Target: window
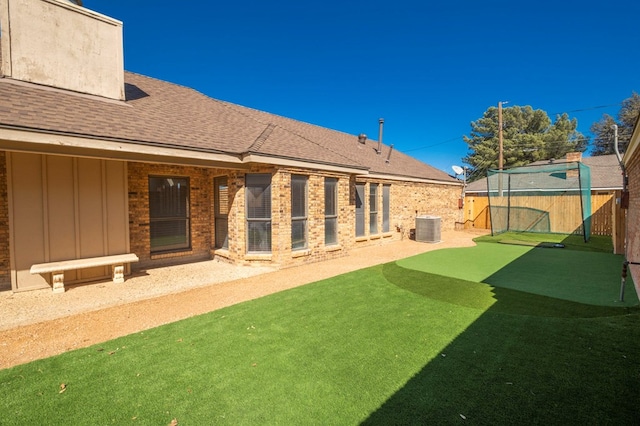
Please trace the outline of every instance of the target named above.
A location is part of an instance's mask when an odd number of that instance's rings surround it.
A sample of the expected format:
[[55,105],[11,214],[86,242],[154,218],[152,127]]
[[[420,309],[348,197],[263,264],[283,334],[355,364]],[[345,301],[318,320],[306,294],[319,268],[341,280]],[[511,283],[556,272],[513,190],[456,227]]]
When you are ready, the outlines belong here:
[[369,210],[370,216],[370,235],[374,235],[378,233],[378,224],[377,219],[378,221],[378,184],[370,184]]
[[308,177],[299,175],[291,175],[291,238],[292,250],[307,249],[307,185]]
[[247,252],[271,252],[271,174],[247,174],[245,183],[246,189],[246,207],[247,229]]
[[389,232],[390,228],[390,185],[383,185],[383,190],[382,197],[383,195],[382,203],[382,207],[383,211],[382,212],[383,216],[382,229],[383,232]]
[[356,198],[355,202],[356,218],[356,237],[365,236],[365,207],[364,203],[365,189],[365,184],[357,183],[356,186]]
[[335,178],[325,178],[324,184],[325,202],[325,217],[324,221],[325,227],[325,245],[332,245],[337,244],[338,240],[337,235],[337,202],[338,198],[337,187],[338,180]]
[[226,175],[214,178],[214,217],[215,239],[214,243],[216,248],[228,249],[228,223],[229,201],[229,193],[227,179]]
[[157,252],[190,248],[189,180],[188,178],[166,177],[149,177],[150,242],[151,252]]

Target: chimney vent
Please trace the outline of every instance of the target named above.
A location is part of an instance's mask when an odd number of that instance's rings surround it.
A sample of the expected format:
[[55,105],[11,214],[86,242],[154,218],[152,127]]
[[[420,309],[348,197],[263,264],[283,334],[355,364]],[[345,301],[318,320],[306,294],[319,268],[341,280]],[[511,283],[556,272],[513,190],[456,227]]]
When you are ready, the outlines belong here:
[[390,163],[390,159],[393,149],[393,144],[391,144],[389,150],[387,157],[385,161],[387,164]]
[[381,154],[382,141],[383,137],[383,130],[384,120],[385,119],[381,118],[379,120],[379,134],[378,143],[377,154]]
[[582,153],[580,152],[568,152],[566,155],[566,160],[569,162],[581,162],[582,160]]
[[367,135],[363,133],[361,133],[358,137],[358,141],[360,144],[364,144],[366,143]]

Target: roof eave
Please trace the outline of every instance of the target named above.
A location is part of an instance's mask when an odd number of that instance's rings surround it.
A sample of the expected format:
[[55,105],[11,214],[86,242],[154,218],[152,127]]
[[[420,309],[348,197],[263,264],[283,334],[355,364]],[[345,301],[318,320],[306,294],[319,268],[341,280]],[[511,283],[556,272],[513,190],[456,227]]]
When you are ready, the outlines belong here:
[[[458,186],[463,186],[463,182],[457,182],[447,181],[430,178],[425,178],[417,177],[378,173],[374,172],[370,172],[365,177],[380,179],[398,181],[420,183],[425,183],[445,185]],[[363,177],[366,175],[361,175]]]
[[111,159],[115,160],[148,162],[225,168],[244,169],[249,167],[241,161],[240,155],[210,150],[193,150],[182,147],[167,146],[141,141],[128,141],[102,138],[83,135],[74,135],[57,132],[12,127],[0,124],[0,149],[12,151]]
[[280,166],[304,168],[351,174],[368,174],[368,169],[351,165],[344,165],[325,162],[317,162],[280,156],[276,156],[253,153],[247,153],[242,156],[243,163],[247,164],[256,163],[266,164]]

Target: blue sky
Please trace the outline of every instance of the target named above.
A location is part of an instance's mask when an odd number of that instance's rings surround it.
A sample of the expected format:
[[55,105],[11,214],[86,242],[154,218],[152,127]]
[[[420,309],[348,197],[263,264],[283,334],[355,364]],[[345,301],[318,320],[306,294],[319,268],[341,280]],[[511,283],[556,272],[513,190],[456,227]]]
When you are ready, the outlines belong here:
[[212,97],[353,134],[365,133],[377,141],[379,117],[385,119],[383,142],[451,174],[451,165],[461,165],[468,148],[461,136],[470,134],[470,123],[500,101],[542,109],[552,117],[565,111],[578,120],[578,129],[588,135],[590,125],[605,113],[616,116],[621,101],[640,91],[640,32],[636,26],[640,15],[640,3],[636,0],[588,1],[476,1],[360,0],[290,1],[238,0],[232,1],[84,0],[85,7],[123,21],[126,70],[188,86]]

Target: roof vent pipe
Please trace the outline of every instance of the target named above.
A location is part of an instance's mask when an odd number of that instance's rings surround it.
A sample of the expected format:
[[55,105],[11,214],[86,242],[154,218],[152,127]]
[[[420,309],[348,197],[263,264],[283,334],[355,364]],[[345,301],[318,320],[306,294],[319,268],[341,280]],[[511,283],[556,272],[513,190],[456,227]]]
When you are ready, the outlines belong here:
[[358,137],[358,141],[360,144],[364,144],[366,143],[367,135],[363,133],[361,133]]
[[383,135],[383,128],[384,120],[385,119],[381,118],[379,120],[379,134],[378,143],[377,154],[381,154],[382,141]]
[[391,144],[389,150],[387,157],[385,161],[387,164],[390,163],[390,159],[393,149],[393,144]]

